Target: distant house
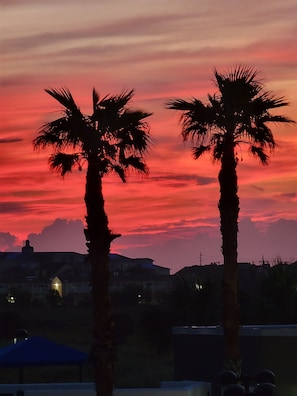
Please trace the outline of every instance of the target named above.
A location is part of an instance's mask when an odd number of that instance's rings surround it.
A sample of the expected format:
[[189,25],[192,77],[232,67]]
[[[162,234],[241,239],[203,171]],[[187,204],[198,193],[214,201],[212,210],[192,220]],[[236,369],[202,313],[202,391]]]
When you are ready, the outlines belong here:
[[[44,301],[50,290],[54,290],[58,292],[61,297],[65,298],[71,296],[77,301],[87,295],[90,295],[90,267],[87,260],[87,255],[71,252],[35,252],[29,241],[27,240],[21,252],[8,252],[0,253],[0,294],[9,294],[16,290],[29,293],[31,300],[37,300]],[[139,287],[139,290],[150,290],[154,292],[164,289],[168,281],[170,274],[170,269],[154,265],[152,260],[148,258],[139,258],[133,259],[116,254],[110,254],[110,272],[111,276],[110,287],[111,292],[117,291],[121,291],[129,287]]]
[[[25,292],[30,294],[31,300],[38,300],[43,301],[49,292],[53,287],[53,281],[62,271],[70,268],[79,270],[81,275],[80,279],[84,280],[84,274],[87,273],[84,255],[71,252],[34,252],[34,248],[30,244],[27,240],[21,252],[8,252],[0,253],[0,293],[11,293],[12,291]],[[61,291],[60,295],[62,295],[62,283],[61,286]]]
[[144,301],[143,295],[150,296],[150,301],[154,303],[158,301],[158,295],[167,290],[170,277],[170,269],[163,267],[154,265],[152,259],[146,258],[140,258],[132,259],[119,255],[112,254],[110,258],[111,277],[110,282],[110,292],[122,292],[129,289],[138,290],[138,294],[139,302]]

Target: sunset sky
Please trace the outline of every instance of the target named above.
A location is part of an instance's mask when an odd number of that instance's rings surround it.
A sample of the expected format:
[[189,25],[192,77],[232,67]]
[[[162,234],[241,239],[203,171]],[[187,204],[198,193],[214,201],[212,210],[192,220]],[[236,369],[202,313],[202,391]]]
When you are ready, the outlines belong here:
[[[190,99],[194,96],[206,101],[208,93],[214,93],[213,74],[214,67],[223,72],[234,65],[245,64],[257,68],[266,88],[279,96],[285,96],[291,105],[277,112],[297,120],[297,1],[253,0],[247,2],[212,0],[83,0],[1,0],[0,42],[1,46],[0,203],[0,251],[18,251],[28,237],[36,251],[68,251],[85,252],[82,230],[85,212],[83,199],[85,174],[76,172],[64,178],[49,171],[47,161],[50,151],[33,152],[32,142],[42,124],[60,116],[60,106],[43,89],[68,87],[84,113],[91,113],[91,94],[94,86],[102,96],[119,93],[124,89],[136,89],[132,106],[154,114],[148,119],[155,142],[146,158],[150,171],[149,177],[130,176],[127,184],[123,184],[114,176],[106,177],[103,184],[110,229],[123,235],[112,244],[112,252],[132,257],[151,257],[155,264],[171,268],[173,272],[185,266],[221,261],[218,207],[219,189],[217,178],[219,167],[206,156],[198,161],[192,160],[190,146],[182,143],[178,114],[165,109],[165,101],[175,97]],[[240,207],[239,260],[259,263],[262,259],[297,261],[297,126],[272,126],[277,145],[268,167],[264,167],[242,149],[238,167]]]

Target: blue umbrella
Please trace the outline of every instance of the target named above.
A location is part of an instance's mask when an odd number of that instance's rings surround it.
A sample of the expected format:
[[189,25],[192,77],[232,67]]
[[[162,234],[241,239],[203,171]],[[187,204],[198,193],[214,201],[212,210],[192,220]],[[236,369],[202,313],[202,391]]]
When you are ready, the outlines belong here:
[[20,383],[23,383],[23,368],[31,366],[53,366],[76,365],[80,366],[80,378],[81,376],[81,368],[82,364],[87,362],[89,356],[85,353],[77,350],[48,340],[37,336],[36,337],[32,337],[27,340],[21,341],[2,348],[0,350],[0,367],[17,367],[21,369],[20,373]]

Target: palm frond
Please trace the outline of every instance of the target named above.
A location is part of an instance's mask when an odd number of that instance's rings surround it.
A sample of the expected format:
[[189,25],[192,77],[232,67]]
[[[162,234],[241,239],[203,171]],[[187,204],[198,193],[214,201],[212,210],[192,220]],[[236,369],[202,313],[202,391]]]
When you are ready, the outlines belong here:
[[263,165],[267,165],[268,164],[269,156],[264,152],[263,148],[258,146],[252,145],[250,147],[250,151],[254,156],[258,157]]
[[118,127],[116,128],[115,135],[118,140],[118,146],[132,151],[136,151],[142,153],[148,149],[151,145],[152,141],[150,134],[150,127],[148,123],[142,120],[152,114],[138,111],[134,112],[129,111],[125,111],[119,119],[118,122]]
[[111,113],[116,114],[121,110],[122,112],[132,98],[134,94],[134,90],[133,89],[131,90],[126,90],[122,91],[122,93],[118,95],[109,95],[105,96],[101,101],[100,100],[97,107],[103,109],[108,112]]
[[188,111],[192,109],[193,107],[193,101],[189,101],[191,102],[181,99],[177,98],[175,99],[171,99],[167,101],[165,105],[167,109],[170,109],[180,111]]
[[96,90],[95,89],[94,87],[92,92],[93,104],[93,113],[95,113],[97,105],[99,101],[100,97]]
[[119,95],[107,95],[97,103],[93,114],[91,117],[92,122],[97,125],[98,131],[101,135],[107,134],[113,135],[119,127],[121,115],[125,112],[126,108],[134,93],[134,89],[129,91],[124,91]]
[[122,181],[122,182],[126,183],[126,175],[125,171],[123,167],[119,165],[115,165],[113,168],[114,172],[118,174],[118,175]]
[[182,125],[181,135],[185,141],[190,138],[194,145],[193,152],[194,158],[198,158],[206,151],[205,147],[209,147],[212,151],[213,160],[221,160],[224,152],[227,147],[239,145],[244,143],[249,145],[252,154],[257,155],[264,164],[269,157],[264,150],[273,150],[276,145],[268,123],[295,123],[290,118],[283,115],[273,115],[269,111],[289,105],[284,97],[275,96],[270,91],[265,91],[257,70],[249,66],[239,65],[223,73],[219,73],[216,68],[214,69],[215,85],[218,89],[217,93],[208,96],[208,105],[195,98],[190,101],[179,99],[171,99],[166,103],[166,107],[181,112],[180,121]]
[[230,79],[230,81],[234,82],[239,80],[243,80],[247,84],[258,84],[261,82],[255,78],[259,75],[259,72],[255,69],[247,65],[236,65],[234,69],[230,69],[226,75],[226,77]]
[[130,102],[134,95],[134,89],[130,89],[132,90],[123,90],[120,94],[115,97],[117,102],[119,106],[123,108]]
[[131,155],[131,156],[125,158],[124,165],[125,167],[129,167],[141,173],[148,174],[149,171],[148,168],[143,160],[143,159],[144,158]]
[[45,89],[45,91],[55,99],[67,109],[71,111],[72,112],[80,112],[80,111],[73,98],[71,93],[69,89],[65,88],[60,88],[62,89]]
[[[53,146],[57,148],[61,148],[62,147],[64,143],[62,139],[60,134],[52,133],[51,129],[49,128],[50,124],[50,123],[43,125],[39,132],[38,136],[33,140],[33,146],[34,150],[47,148],[45,147],[49,146]],[[58,119],[57,122],[59,122]]]
[[238,66],[232,70],[232,69],[225,73],[219,73],[215,69],[215,83],[219,90],[218,96],[221,103],[221,107],[230,125],[234,125],[235,126],[242,122],[242,117],[247,118],[247,114],[251,111],[251,105],[256,98],[261,94],[263,87],[262,82],[256,79],[257,71],[247,66]]
[[200,145],[201,146],[195,147],[192,148],[192,152],[194,159],[197,159],[201,157],[202,155],[210,150],[210,145],[206,146]]
[[216,122],[216,111],[210,106],[206,105],[201,101],[195,98],[191,101],[187,101],[180,99],[169,100],[167,103],[167,108],[182,112],[180,117],[180,121],[182,125],[182,136],[185,141],[189,139],[195,140],[196,139],[200,140],[200,138],[204,139],[204,137]]
[[[63,175],[71,171],[74,165],[80,166],[80,160],[83,159],[88,162],[92,158],[96,157],[100,178],[114,170],[125,182],[125,170],[132,167],[142,172],[147,172],[143,157],[151,141],[149,126],[145,120],[152,113],[129,109],[128,105],[134,94],[134,90],[124,90],[118,95],[108,95],[100,99],[98,92],[93,88],[92,94],[93,108],[93,114],[89,116],[81,113],[68,88],[60,89],[46,89],[46,92],[64,106],[64,116],[43,125],[33,143],[35,149],[53,146],[54,152],[49,160],[50,167],[57,170]],[[80,151],[79,155],[70,151]]]
[[259,72],[255,69],[247,65],[239,65],[229,69],[226,72],[220,73],[214,67],[215,83],[222,93],[228,84],[244,85],[253,87],[258,90],[262,90],[262,84],[260,80],[256,78],[258,76]]
[[262,112],[272,109],[282,107],[288,106],[289,102],[282,96],[279,97],[274,95],[269,91],[264,91],[254,100],[253,105],[257,106],[257,104],[261,110],[262,108]]
[[63,152],[59,152],[52,154],[49,158],[49,162],[50,168],[57,171],[63,176],[67,173],[71,173],[74,166],[77,165],[79,170],[81,169],[80,164],[80,154],[76,153],[72,154],[62,153]]
[[90,129],[89,123],[84,119],[79,116],[73,116],[69,115],[50,122],[43,125],[40,130],[38,135],[33,141],[33,145],[35,149],[40,148],[44,148],[51,145],[55,147],[60,149],[68,146],[72,146],[74,148],[82,142],[88,135],[87,130]]
[[251,141],[269,147],[273,149],[275,146],[275,142],[272,131],[266,123],[261,121],[262,120],[257,120],[254,124],[246,125],[241,126],[234,134],[238,143],[243,138],[250,142]]
[[140,110],[137,110],[125,109],[119,118],[120,122],[120,123],[124,128],[124,126],[137,125],[141,125],[144,119],[152,115],[152,113],[145,112]]
[[280,115],[276,115],[266,114],[268,115],[264,115],[261,119],[261,123],[271,122],[280,123],[291,123],[296,124],[296,122],[294,120],[289,118],[290,117]]

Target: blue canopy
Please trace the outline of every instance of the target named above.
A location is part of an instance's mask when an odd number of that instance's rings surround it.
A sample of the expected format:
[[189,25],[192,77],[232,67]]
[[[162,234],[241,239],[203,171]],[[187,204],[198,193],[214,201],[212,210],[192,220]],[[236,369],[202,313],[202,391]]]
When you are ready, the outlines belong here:
[[15,344],[0,348],[0,367],[18,367],[41,366],[47,366],[80,365],[87,362],[88,358],[87,354],[69,347],[55,343],[41,337],[36,336],[23,341],[20,341]]

